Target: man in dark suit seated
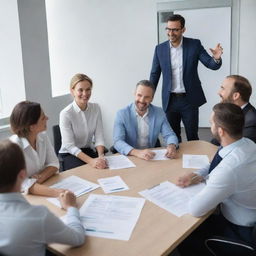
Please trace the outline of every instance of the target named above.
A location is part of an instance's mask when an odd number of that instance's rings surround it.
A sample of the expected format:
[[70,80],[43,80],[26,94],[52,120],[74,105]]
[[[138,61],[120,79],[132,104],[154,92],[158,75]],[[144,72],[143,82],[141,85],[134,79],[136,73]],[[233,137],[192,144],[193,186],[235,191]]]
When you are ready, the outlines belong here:
[[[252,92],[252,88],[249,81],[244,77],[237,75],[230,75],[225,78],[218,93],[222,100],[222,102],[232,103],[237,105],[241,107],[243,111],[245,117],[245,121],[243,129],[243,137],[246,137],[256,142],[256,110],[249,102],[250,97]],[[212,139],[212,144],[219,145],[218,141],[216,139]]]

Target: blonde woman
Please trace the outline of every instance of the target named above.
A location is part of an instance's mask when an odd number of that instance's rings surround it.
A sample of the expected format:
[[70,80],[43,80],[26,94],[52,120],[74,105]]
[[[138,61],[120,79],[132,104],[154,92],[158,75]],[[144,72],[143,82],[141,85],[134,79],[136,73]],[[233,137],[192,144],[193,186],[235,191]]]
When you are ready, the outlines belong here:
[[[60,122],[59,122],[62,139],[62,145],[59,152],[63,160],[63,168],[65,170],[80,166],[86,163],[97,169],[103,169],[107,167],[104,157],[104,143],[102,119],[100,107],[95,103],[90,103],[89,100],[91,96],[93,83],[91,79],[84,74],[77,74],[72,77],[70,84],[70,92],[74,99],[72,103],[62,110],[60,114]],[[94,149],[95,146],[96,152]]]
[[23,192],[39,195],[54,197],[58,197],[63,190],[50,188],[41,184],[56,173],[59,168],[59,164],[57,156],[56,156],[53,148],[45,131],[47,127],[47,122],[48,118],[43,111],[39,103],[27,101],[22,101],[15,106],[11,114],[10,119],[11,128],[14,134],[10,139],[13,142],[19,145],[24,153],[28,178],[23,182],[22,187]]

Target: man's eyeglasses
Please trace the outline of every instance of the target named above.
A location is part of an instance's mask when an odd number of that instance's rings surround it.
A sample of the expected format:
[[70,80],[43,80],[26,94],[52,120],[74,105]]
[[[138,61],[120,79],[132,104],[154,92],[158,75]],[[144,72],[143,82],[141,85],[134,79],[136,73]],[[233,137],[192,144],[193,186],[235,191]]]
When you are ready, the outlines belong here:
[[181,30],[183,28],[170,28],[166,27],[165,30],[169,32],[177,32]]

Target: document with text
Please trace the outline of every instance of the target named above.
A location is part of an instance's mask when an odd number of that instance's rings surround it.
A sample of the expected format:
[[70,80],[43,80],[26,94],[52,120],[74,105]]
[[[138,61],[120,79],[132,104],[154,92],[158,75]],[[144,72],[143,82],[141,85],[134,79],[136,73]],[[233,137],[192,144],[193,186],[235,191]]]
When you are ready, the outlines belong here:
[[189,213],[188,203],[189,199],[198,193],[204,188],[205,184],[202,183],[184,188],[179,187],[168,181],[159,184],[153,187],[140,192],[138,193],[151,202],[179,217],[185,214]]
[[120,176],[113,176],[115,177],[111,177],[98,179],[98,183],[99,183],[105,193],[110,193],[122,191],[127,190],[129,190],[129,188],[126,184],[122,179]]
[[118,169],[129,168],[136,167],[136,165],[127,157],[123,155],[119,155],[115,156],[105,156],[106,161],[107,160],[109,170],[110,169]]
[[207,155],[199,155],[183,154],[183,168],[190,168],[199,169],[203,168],[207,165],[209,164],[209,159]]
[[[94,183],[76,176],[71,176],[66,178],[51,186],[50,185],[51,188],[66,189],[71,191],[78,197],[82,195],[100,187],[98,184]],[[47,200],[59,207],[61,207],[59,200],[56,198],[48,198]]]
[[121,196],[99,195],[94,194],[90,194],[88,198],[85,202],[80,209],[80,214],[83,225],[86,231],[86,235],[112,239],[115,239],[128,241],[137,222],[139,218],[140,214],[145,202],[144,198],[129,197]]

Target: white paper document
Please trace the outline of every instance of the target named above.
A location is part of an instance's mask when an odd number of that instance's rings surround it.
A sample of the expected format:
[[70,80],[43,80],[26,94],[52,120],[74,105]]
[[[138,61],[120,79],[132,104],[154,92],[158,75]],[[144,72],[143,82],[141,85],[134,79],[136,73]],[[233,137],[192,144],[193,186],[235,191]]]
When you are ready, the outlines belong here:
[[179,187],[168,181],[159,184],[153,187],[140,192],[138,193],[150,201],[154,203],[160,207],[166,210],[179,217],[185,214],[189,213],[188,204],[189,199],[198,193],[204,188],[205,184],[202,183],[184,188]]
[[190,168],[199,169],[204,168],[208,163],[209,165],[209,159],[207,155],[197,155],[183,154],[183,168]]
[[[50,185],[51,188],[66,189],[71,191],[78,197],[95,189],[101,186],[97,185],[99,184],[93,183],[91,182],[76,176],[70,176],[66,178],[51,186]],[[47,200],[59,207],[61,207],[59,200],[56,198],[48,198]]]
[[127,168],[136,167],[134,163],[133,162],[129,160],[129,158],[123,155],[118,155],[116,156],[105,156],[105,158],[107,161],[109,169],[120,169]]
[[155,154],[154,158],[151,159],[153,160],[169,160],[171,159],[165,156],[165,155],[167,151],[166,149],[161,149],[157,150],[152,150]]
[[111,177],[98,179],[98,181],[104,192],[107,193],[119,192],[120,191],[129,190],[129,188],[126,184],[122,179],[120,176],[113,176],[115,177]]
[[118,196],[102,195],[90,194],[88,198],[80,209],[80,214],[83,225],[86,231],[86,235],[112,239],[115,239],[128,241],[137,222],[145,202],[145,198],[141,198]]

